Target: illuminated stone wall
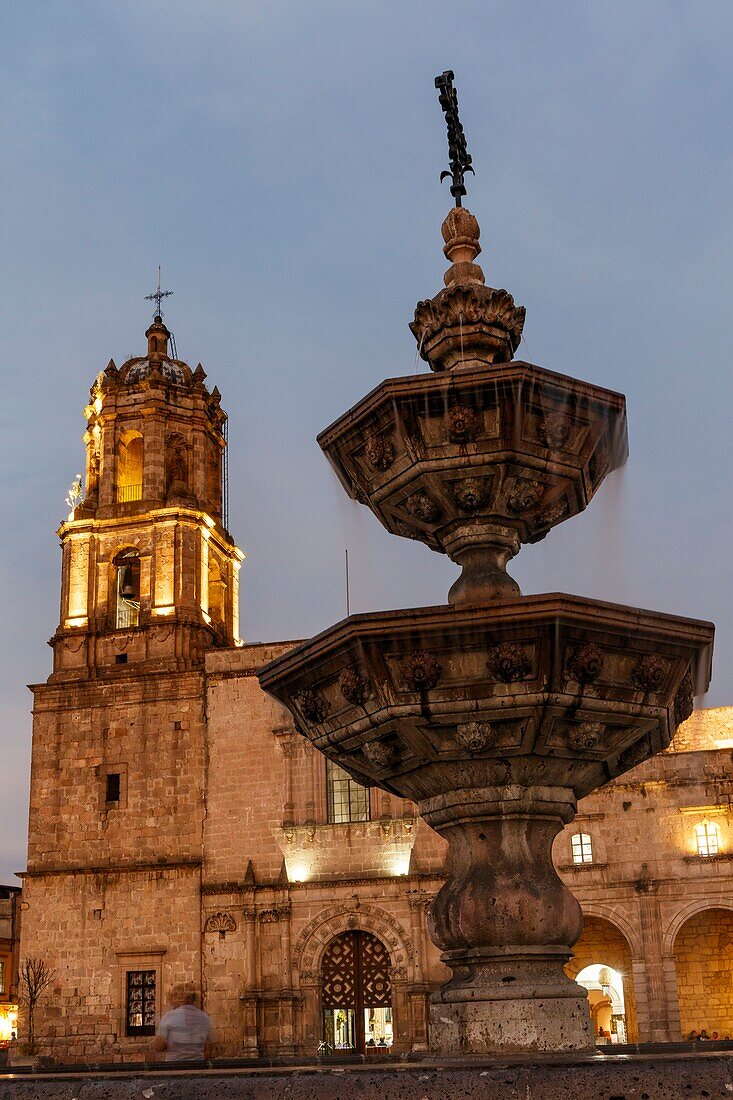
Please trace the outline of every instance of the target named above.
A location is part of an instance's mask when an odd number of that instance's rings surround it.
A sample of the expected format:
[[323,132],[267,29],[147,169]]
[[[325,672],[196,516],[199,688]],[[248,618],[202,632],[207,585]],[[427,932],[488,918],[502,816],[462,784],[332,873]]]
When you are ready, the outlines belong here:
[[717,1030],[720,1038],[733,1038],[733,910],[708,909],[691,917],[680,929],[675,940],[675,951],[682,1034],[686,1035],[692,1030],[707,1030],[709,1037]]

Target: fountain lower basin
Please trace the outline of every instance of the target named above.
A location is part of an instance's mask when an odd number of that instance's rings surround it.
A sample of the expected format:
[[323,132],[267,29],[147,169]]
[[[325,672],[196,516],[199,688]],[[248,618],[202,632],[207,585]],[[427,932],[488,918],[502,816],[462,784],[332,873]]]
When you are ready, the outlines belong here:
[[432,1000],[431,1048],[440,1053],[583,1050],[592,1044],[585,992],[562,972],[583,927],[579,906],[555,872],[551,855],[553,838],[575,816],[576,800],[667,747],[677,725],[692,711],[693,695],[705,690],[709,681],[714,627],[709,623],[559,594],[513,599],[477,607],[440,607],[352,616],[269,664],[258,673],[262,687],[288,706],[301,733],[359,781],[414,800],[426,822],[447,839],[450,850],[448,878],[432,905],[428,930],[454,975]]

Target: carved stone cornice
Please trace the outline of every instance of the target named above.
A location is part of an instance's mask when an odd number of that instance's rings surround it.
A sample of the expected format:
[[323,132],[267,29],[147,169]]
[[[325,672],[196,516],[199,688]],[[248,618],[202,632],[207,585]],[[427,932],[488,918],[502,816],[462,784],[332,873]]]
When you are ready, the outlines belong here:
[[257,918],[261,924],[274,923],[288,919],[291,911],[291,904],[287,903],[276,904],[259,910]]
[[409,326],[419,345],[421,357],[428,362],[433,370],[449,370],[457,366],[509,362],[520,342],[526,314],[525,308],[516,306],[512,295],[504,289],[496,289],[473,283],[469,285],[453,285],[439,292],[434,298],[417,303],[413,320]]

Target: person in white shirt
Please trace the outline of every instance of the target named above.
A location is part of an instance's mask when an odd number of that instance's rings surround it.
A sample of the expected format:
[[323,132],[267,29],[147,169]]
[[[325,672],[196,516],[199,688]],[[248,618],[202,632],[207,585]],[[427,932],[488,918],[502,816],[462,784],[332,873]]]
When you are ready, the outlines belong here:
[[158,1053],[165,1052],[165,1061],[172,1062],[194,1060],[206,1060],[210,1059],[211,1035],[211,1018],[196,1006],[197,996],[195,992],[184,988],[177,991],[173,998],[174,1007],[162,1017],[154,1043],[154,1050]]

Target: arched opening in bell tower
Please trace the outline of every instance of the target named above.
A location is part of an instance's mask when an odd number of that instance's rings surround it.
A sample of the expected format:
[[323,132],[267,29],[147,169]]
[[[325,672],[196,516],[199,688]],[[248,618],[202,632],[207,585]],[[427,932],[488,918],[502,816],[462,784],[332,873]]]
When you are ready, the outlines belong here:
[[137,550],[131,549],[120,552],[114,559],[114,598],[115,602],[114,623],[116,629],[121,629],[139,626],[140,602],[140,559]]
[[121,436],[118,449],[117,466],[117,503],[127,503],[142,499],[143,479],[143,460],[144,454],[143,439],[140,431],[128,430]]

